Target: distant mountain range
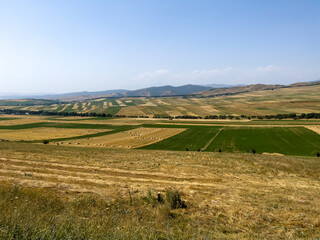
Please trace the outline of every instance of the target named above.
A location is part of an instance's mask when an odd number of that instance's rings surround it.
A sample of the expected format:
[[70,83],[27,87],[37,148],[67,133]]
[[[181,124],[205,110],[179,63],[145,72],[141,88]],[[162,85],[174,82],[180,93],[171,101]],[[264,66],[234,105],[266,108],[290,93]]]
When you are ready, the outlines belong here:
[[58,94],[12,94],[0,95],[0,99],[24,99],[28,98],[35,99],[44,99],[65,100],[83,100],[92,98],[103,97],[110,97],[117,96],[128,91],[128,90],[121,89],[117,89],[115,90],[98,91],[92,92],[85,91],[81,92],[77,92]]
[[319,81],[305,82],[300,82],[288,85],[275,85],[257,84],[242,86],[233,87],[221,88],[212,89],[198,92],[199,93],[194,93],[193,95],[197,97],[213,97],[217,96],[230,95],[249,92],[259,91],[268,90],[272,90],[280,88],[287,88],[298,87],[314,85],[319,85],[320,81],[318,80]]
[[20,99],[24,98],[41,99],[49,99],[69,101],[82,100],[103,97],[147,97],[170,96],[180,96],[192,94],[198,92],[207,90],[212,89],[212,87],[196,85],[188,84],[190,85],[185,85],[176,87],[168,85],[167,86],[153,87],[146,88],[135,90],[130,90],[120,89],[103,91],[89,92],[86,91],[82,92],[78,92],[59,94],[31,95],[33,94],[27,95],[18,95],[16,94],[12,95],[0,96],[0,99]]
[[85,92],[76,92],[60,94],[42,94],[44,95],[34,94],[27,95],[19,94],[8,94],[0,95],[0,99],[24,99],[28,98],[35,99],[45,99],[65,101],[79,101],[103,97],[154,97],[177,96],[209,97],[235,94],[265,90],[271,90],[279,88],[292,87],[307,86],[316,84],[320,84],[320,80],[317,81],[296,83],[288,85],[268,85],[264,84],[242,85],[235,85],[213,84],[203,86],[190,84],[176,87],[168,85],[164,86],[146,88],[135,90],[129,90],[121,89],[101,91],[91,92],[83,91]]
[[125,93],[123,93],[124,96],[131,97],[137,97],[141,96],[150,97],[171,96],[176,96],[187,95],[192,94],[196,92],[212,89],[213,88],[209,87],[197,85],[187,84],[189,85],[186,85],[175,87],[169,85],[158,87],[152,87],[131,91],[129,91]]
[[209,85],[204,85],[205,87],[216,88],[228,88],[241,86],[245,86],[245,84],[230,85],[222,84],[207,84]]

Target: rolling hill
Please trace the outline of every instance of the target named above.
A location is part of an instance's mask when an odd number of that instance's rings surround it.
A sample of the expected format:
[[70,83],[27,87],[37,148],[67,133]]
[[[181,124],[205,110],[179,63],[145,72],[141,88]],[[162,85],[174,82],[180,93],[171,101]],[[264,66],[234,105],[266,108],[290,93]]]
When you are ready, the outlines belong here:
[[124,96],[131,97],[150,97],[171,96],[177,96],[193,94],[194,93],[211,89],[211,87],[207,87],[198,85],[187,84],[189,85],[185,85],[176,87],[168,85],[167,86],[155,87],[146,88],[133,91],[129,91],[123,94]]
[[255,84],[243,86],[239,86],[223,88],[214,88],[209,90],[201,91],[197,93],[193,94],[194,95],[198,97],[212,97],[217,96],[230,95],[244,93],[258,91],[268,90],[272,90],[282,88],[290,88],[306,86],[320,85],[320,81],[315,81],[311,82],[300,82],[288,85],[273,85],[259,84]]

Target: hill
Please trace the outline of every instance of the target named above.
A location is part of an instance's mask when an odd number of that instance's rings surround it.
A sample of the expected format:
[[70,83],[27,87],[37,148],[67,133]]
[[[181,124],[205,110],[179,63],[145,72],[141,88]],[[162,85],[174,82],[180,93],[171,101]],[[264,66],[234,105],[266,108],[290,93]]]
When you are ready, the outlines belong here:
[[[24,238],[21,236],[35,236],[39,239],[122,239],[170,239],[196,239],[316,239],[319,235],[320,194],[319,173],[319,161],[315,158],[252,154],[207,153],[203,152],[137,150],[98,148],[87,148],[11,142],[0,142],[2,153],[1,158],[0,213],[2,217],[0,223],[0,239]],[[186,208],[180,208],[175,202],[180,203],[181,199],[186,203]],[[163,201],[156,200],[158,191],[163,197]]]
[[312,82],[300,82],[288,85],[275,85],[257,84],[242,86],[231,87],[221,88],[216,88],[199,92],[195,94],[194,95],[198,97],[212,97],[217,96],[230,95],[244,93],[258,91],[268,90],[272,90],[282,88],[287,88],[298,87],[307,86],[320,85],[320,81],[316,81]]
[[284,87],[284,85],[271,85],[259,84],[255,84],[253,85],[241,86],[226,88],[222,88],[212,89],[204,91],[199,92],[194,95],[201,97],[216,96],[226,95],[243,93],[248,92],[258,91],[267,90],[271,90]]
[[[84,115],[102,114],[115,116],[164,117],[169,117],[188,116],[195,117],[199,116],[204,117],[211,115],[230,115],[239,116],[241,115],[256,116],[276,114],[305,113],[320,112],[320,82],[312,83],[296,83],[288,86],[278,85],[254,85],[243,87],[237,87],[226,89],[214,89],[215,93],[220,95],[206,96],[200,93],[193,95],[154,97],[128,97],[100,97],[82,100],[70,101],[42,101],[29,99],[23,100],[0,100],[0,109],[10,109],[18,114],[33,111],[45,111],[53,114],[66,115],[76,113]],[[158,89],[149,93],[145,90],[144,94],[150,94],[163,93],[163,88]],[[5,113],[11,113],[9,110]]]
[[[192,94],[201,91],[212,89],[213,88],[209,86],[205,86],[195,85],[190,84],[188,85],[178,86],[176,87],[168,85],[167,86],[153,87],[146,88],[134,90],[117,89],[113,90],[99,91],[90,92],[86,91],[80,92],[75,92],[59,94],[8,94],[0,95],[0,99],[46,99],[66,101],[80,101],[84,100],[105,97],[148,97],[171,96],[180,96]],[[219,85],[215,86],[219,88]]]
[[98,91],[92,92],[84,91],[80,92],[76,92],[57,94],[12,94],[0,95],[0,99],[49,99],[54,100],[71,101],[82,100],[101,97],[112,97],[117,96],[122,93],[126,92],[128,90],[120,89],[116,89],[114,90]]
[[193,94],[194,93],[211,89],[211,87],[207,87],[198,85],[187,84],[189,85],[185,85],[176,87],[168,85],[167,86],[155,87],[146,88],[133,91],[129,91],[123,94],[124,96],[131,97],[142,97],[140,96],[149,97],[170,96],[177,96]]

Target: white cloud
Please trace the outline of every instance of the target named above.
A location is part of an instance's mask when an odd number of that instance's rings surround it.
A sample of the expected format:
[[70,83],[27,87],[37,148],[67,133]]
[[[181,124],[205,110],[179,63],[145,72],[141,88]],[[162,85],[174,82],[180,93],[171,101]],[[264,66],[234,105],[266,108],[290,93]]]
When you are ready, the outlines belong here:
[[152,72],[145,72],[138,75],[134,80],[144,81],[145,86],[170,84],[175,85],[179,85],[191,83],[196,84],[209,84],[213,83],[226,84],[238,84],[242,83],[246,84],[255,83],[280,83],[285,80],[289,80],[293,75],[291,71],[282,67],[271,65],[266,66],[251,68],[244,68],[234,67],[220,68],[205,70],[201,70],[199,69],[188,72],[177,73],[173,72],[169,69],[162,69],[156,70]]

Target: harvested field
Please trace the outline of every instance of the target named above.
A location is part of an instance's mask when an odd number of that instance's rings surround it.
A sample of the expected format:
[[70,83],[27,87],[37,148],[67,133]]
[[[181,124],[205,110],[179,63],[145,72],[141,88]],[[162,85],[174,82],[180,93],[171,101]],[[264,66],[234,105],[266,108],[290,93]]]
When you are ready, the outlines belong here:
[[106,100],[106,98],[101,98],[97,99],[93,100],[93,101],[97,102]]
[[51,105],[49,109],[52,111],[54,111],[58,109],[59,105],[58,104],[55,104]]
[[121,100],[114,100],[116,101],[118,105],[124,107],[128,105],[124,104]]
[[31,128],[27,129],[15,130],[0,129],[0,139],[8,140],[13,141],[22,141],[20,140],[27,141],[40,140],[72,137],[85,135],[108,131],[109,130],[103,129],[82,129],[60,128],[45,128],[42,127],[38,128]]
[[[37,236],[42,233],[52,231],[47,226],[67,226],[69,231],[78,232],[81,224],[81,232],[89,231],[88,236],[98,239],[105,233],[105,229],[123,228],[131,234],[135,233],[135,229],[150,231],[165,239],[169,232],[173,240],[182,236],[185,239],[233,239],[316,239],[320,232],[319,204],[320,200],[319,165],[317,159],[313,158],[266,155],[156,151],[94,148],[83,148],[36,145],[31,151],[31,145],[26,143],[0,142],[0,194],[1,198],[0,211],[1,216],[5,216],[0,223],[3,230],[0,234],[5,234],[8,230],[4,226],[18,225],[27,226],[23,231],[37,231]],[[157,192],[164,194],[171,189],[177,189],[187,204],[187,209],[166,209],[166,203],[160,205],[155,198]],[[128,233],[105,239],[123,238]],[[143,235],[148,239],[157,239],[155,235]],[[106,203],[99,206],[99,195]],[[71,218],[71,222],[59,222]],[[69,210],[70,201],[74,207]],[[35,216],[30,220],[30,214]]]
[[180,133],[186,129],[170,128],[138,128],[136,129],[127,131],[108,135],[106,136],[95,137],[87,139],[82,139],[71,141],[70,140],[71,144],[79,146],[96,146],[100,147],[123,148],[135,148],[140,147],[161,141],[167,138],[169,138]]
[[306,126],[304,127],[315,132],[319,134],[320,134],[320,126]]
[[156,98],[156,102],[160,105],[169,105],[171,104],[162,100],[164,99],[159,99],[161,98],[157,99]]
[[75,105],[71,108],[74,110],[77,110],[79,106],[77,102],[76,104],[73,104]]
[[117,114],[117,115],[134,116],[145,116],[146,114],[140,109],[136,106],[129,106],[125,107],[121,108],[121,109]]
[[63,112],[64,111],[70,106],[72,105],[70,104],[65,104],[63,108],[60,110],[59,111],[59,112]]
[[204,105],[206,106],[201,106],[202,109],[208,112],[208,115],[212,114],[210,115],[219,114],[219,111],[211,106],[212,105]]
[[158,106],[149,99],[145,99],[145,103],[140,105],[141,106],[152,106],[150,107],[154,106]]
[[42,122],[48,121],[49,120],[44,120],[33,118],[28,118],[24,119],[20,118],[20,120],[18,117],[17,119],[11,120],[5,120],[0,122],[0,126],[9,126],[25,124],[29,124],[33,123]]

